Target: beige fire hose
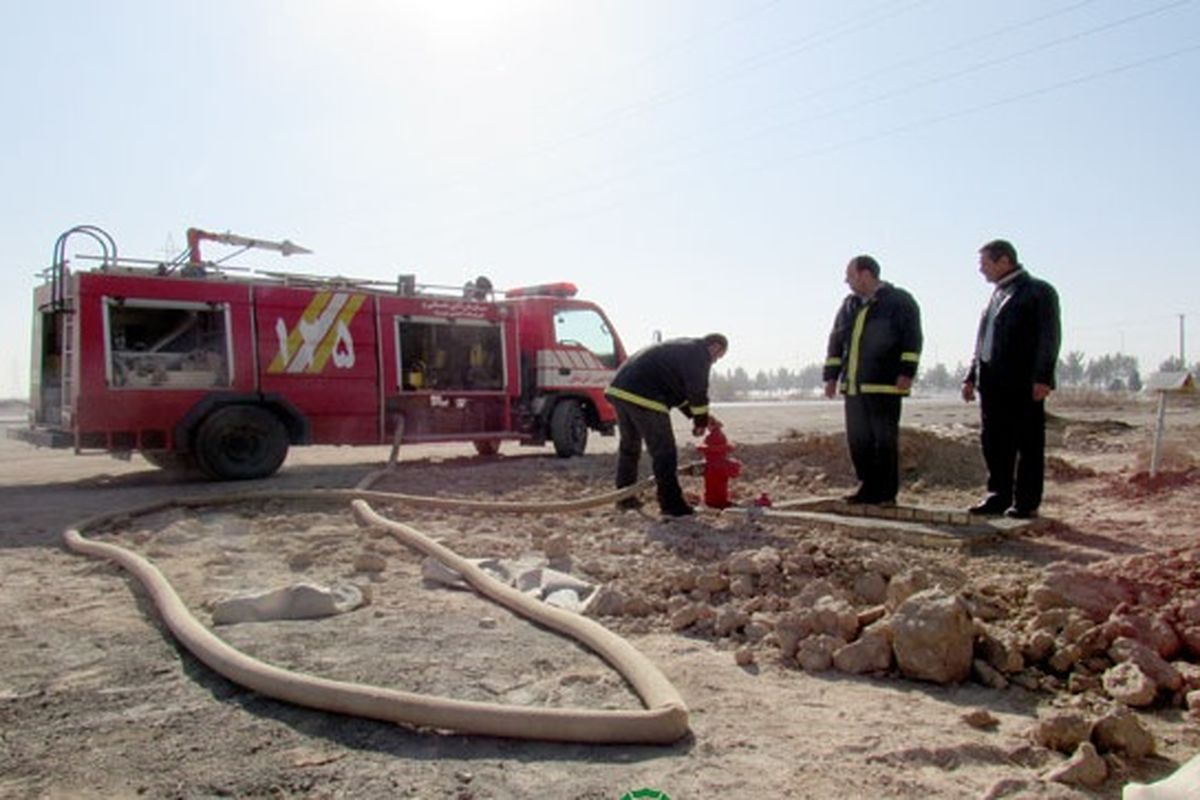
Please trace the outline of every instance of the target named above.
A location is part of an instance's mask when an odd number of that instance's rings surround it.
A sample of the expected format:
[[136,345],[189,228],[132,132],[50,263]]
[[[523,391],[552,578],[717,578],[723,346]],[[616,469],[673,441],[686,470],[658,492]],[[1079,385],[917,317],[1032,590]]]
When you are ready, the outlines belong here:
[[[653,481],[649,479],[618,491],[567,502],[547,503],[501,503],[396,494],[362,489],[242,493],[164,501],[89,518],[68,528],[63,537],[69,550],[113,561],[135,576],[147,590],[169,630],[193,655],[224,677],[264,695],[322,710],[462,733],[529,739],[601,743],[672,743],[687,734],[689,713],[681,697],[664,675],[630,643],[588,618],[543,604],[503,584],[417,530],[379,515],[364,500],[432,507],[499,512],[562,512],[606,504],[632,495]],[[175,507],[189,508],[278,499],[350,500],[358,518],[386,531],[408,546],[436,559],[460,574],[483,595],[540,624],[575,638],[599,654],[621,673],[645,703],[645,710],[606,710],[519,707],[430,696],[362,684],[325,679],[273,666],[243,653],[217,637],[193,615],[160,571],[147,559],[117,545],[86,539],[84,532],[104,525]],[[362,482],[371,483],[381,473],[375,473]]]

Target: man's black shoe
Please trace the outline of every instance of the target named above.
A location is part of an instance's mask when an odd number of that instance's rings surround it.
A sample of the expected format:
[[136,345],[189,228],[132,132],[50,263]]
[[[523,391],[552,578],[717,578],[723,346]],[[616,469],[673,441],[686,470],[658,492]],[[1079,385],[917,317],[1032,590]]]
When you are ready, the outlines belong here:
[[1014,506],[1009,508],[1004,512],[1004,516],[1015,519],[1034,519],[1038,517],[1038,513],[1036,509],[1025,509]]
[[971,514],[987,516],[998,516],[1004,514],[1008,506],[1008,502],[1001,502],[994,497],[990,497],[970,507],[967,511]]
[[644,505],[644,501],[640,498],[636,496],[630,496],[615,502],[616,507],[620,510],[636,510],[641,509]]
[[678,507],[662,508],[661,513],[663,517],[674,518],[689,516],[695,514],[695,509],[690,505],[683,505]]

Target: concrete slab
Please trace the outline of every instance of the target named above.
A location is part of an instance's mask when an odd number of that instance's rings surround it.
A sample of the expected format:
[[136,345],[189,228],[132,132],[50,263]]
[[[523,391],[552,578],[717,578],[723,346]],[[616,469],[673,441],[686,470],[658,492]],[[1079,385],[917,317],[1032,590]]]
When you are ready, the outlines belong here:
[[[900,541],[918,546],[961,549],[1011,536],[1036,524],[1038,520],[1016,520],[1005,518],[979,518],[963,511],[905,506],[853,505],[838,499],[812,498],[784,502],[769,508],[752,510],[756,519],[784,524],[806,521],[836,525],[847,529],[849,535],[880,541]],[[747,509],[731,508],[722,513],[748,512]]]

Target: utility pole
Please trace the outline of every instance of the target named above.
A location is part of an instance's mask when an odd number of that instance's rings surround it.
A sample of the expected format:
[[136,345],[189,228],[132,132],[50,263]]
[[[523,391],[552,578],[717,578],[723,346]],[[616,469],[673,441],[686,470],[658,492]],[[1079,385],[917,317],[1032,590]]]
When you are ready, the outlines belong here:
[[1185,347],[1185,313],[1178,314],[1179,320],[1179,358],[1182,370],[1187,370],[1187,365]]

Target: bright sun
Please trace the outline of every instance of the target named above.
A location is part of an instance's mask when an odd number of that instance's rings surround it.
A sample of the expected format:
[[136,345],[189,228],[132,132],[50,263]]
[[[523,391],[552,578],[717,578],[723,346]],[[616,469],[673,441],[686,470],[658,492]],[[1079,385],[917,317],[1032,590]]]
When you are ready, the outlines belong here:
[[413,22],[420,26],[427,40],[436,47],[447,49],[471,48],[477,46],[508,18],[521,13],[526,4],[499,0],[417,0],[404,4]]

